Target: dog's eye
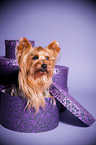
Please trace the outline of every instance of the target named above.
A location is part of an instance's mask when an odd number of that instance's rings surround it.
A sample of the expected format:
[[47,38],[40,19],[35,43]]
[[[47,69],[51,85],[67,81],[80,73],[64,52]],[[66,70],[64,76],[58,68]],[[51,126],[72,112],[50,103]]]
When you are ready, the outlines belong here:
[[49,60],[49,57],[46,57],[46,60]]
[[34,56],[32,59],[34,60],[38,59],[38,56]]

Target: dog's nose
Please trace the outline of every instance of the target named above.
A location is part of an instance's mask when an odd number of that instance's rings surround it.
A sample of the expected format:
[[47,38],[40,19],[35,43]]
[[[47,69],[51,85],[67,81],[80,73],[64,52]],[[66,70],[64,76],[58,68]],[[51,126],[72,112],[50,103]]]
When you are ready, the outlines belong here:
[[43,69],[46,69],[47,67],[47,65],[45,64],[43,64],[41,65]]

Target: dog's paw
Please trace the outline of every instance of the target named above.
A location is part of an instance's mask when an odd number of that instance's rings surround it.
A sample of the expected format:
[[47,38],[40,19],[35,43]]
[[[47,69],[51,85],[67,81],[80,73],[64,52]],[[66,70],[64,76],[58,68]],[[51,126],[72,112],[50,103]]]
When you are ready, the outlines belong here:
[[54,97],[52,95],[50,101],[50,102],[54,107],[56,105],[56,101]]

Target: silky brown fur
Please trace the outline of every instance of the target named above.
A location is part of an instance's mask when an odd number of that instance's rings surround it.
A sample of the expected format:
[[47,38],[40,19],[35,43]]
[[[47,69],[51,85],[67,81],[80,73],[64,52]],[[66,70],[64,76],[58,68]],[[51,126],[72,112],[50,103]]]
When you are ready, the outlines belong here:
[[[30,107],[29,108],[32,106],[35,108],[36,112],[38,111],[40,106],[43,107],[45,106],[45,102],[44,97],[50,97],[49,90],[49,88],[52,83],[53,70],[55,66],[55,61],[56,63],[57,56],[60,51],[60,47],[59,47],[57,42],[55,41],[54,41],[51,43],[45,48],[41,47],[41,46],[33,48],[32,46],[26,38],[22,38],[24,39],[20,39],[20,43],[16,46],[16,56],[20,70],[18,80],[19,78],[19,91],[24,93],[22,97],[26,97],[27,99],[27,103],[26,107]],[[44,64],[47,65],[47,68],[42,69],[42,65]]]

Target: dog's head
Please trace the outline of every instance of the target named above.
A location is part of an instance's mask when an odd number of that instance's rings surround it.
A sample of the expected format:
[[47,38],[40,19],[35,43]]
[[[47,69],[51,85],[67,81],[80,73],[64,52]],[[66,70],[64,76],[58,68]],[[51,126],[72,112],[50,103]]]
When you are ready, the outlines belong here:
[[16,49],[16,55],[20,69],[20,70],[23,74],[24,76],[29,77],[27,76],[33,77],[34,80],[36,80],[43,76],[46,76],[47,78],[51,77],[52,79],[53,71],[57,57],[57,56],[60,51],[60,47],[59,47],[57,42],[55,41],[54,41],[45,48],[44,48],[40,46],[33,48],[32,46],[26,38],[22,38],[24,39],[20,39],[20,43],[18,45]]

